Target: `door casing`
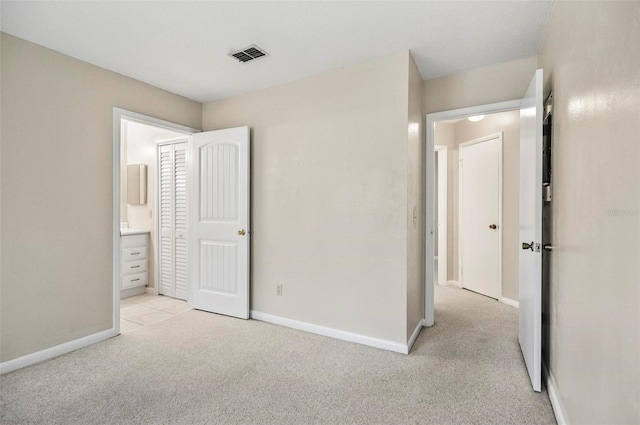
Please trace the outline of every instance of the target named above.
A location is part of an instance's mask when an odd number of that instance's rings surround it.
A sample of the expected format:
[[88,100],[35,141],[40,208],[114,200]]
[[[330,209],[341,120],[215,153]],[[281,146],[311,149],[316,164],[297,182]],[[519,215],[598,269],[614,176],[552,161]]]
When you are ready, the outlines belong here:
[[124,109],[115,107],[113,109],[113,156],[112,167],[113,171],[112,188],[113,197],[112,202],[112,274],[113,320],[112,325],[115,335],[120,334],[120,221],[120,200],[121,194],[120,185],[121,167],[120,163],[121,147],[121,123],[123,119],[130,121],[134,121],[153,126],[164,128],[189,135],[200,132],[200,130]]
[[[518,110],[521,108],[521,98],[510,101],[481,105],[434,113],[426,114],[426,139],[425,160],[426,170],[425,174],[426,204],[425,213],[427,217],[434,217],[435,193],[435,157],[434,153],[435,145],[435,122],[458,119],[470,116]],[[425,231],[425,262],[426,266],[425,281],[425,326],[434,326],[434,281],[433,277],[434,253],[433,220],[427,220],[427,225]]]

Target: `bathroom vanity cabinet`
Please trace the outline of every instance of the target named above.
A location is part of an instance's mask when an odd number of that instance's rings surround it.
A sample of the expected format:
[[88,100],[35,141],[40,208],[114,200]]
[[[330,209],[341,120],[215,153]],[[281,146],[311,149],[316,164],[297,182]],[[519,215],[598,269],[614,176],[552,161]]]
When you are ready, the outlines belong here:
[[[145,230],[126,229],[121,232],[120,278],[121,286],[121,291],[127,291],[127,295],[134,295],[130,292],[144,293],[148,280],[149,232]],[[140,288],[140,291],[128,291],[133,288]]]

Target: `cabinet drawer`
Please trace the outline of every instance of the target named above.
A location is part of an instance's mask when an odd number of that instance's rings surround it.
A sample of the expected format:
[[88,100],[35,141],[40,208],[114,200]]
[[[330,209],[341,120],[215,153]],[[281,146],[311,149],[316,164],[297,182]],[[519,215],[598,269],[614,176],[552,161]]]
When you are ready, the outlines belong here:
[[122,249],[134,247],[146,247],[148,239],[148,234],[144,234],[126,235],[121,236],[121,247]]
[[141,273],[124,276],[121,276],[121,289],[124,289],[146,285],[148,281],[148,276],[147,272],[143,272],[145,273]]
[[127,248],[122,249],[121,254],[121,261],[124,262],[143,260],[147,259],[147,246],[143,247],[139,247]]
[[147,266],[147,260],[133,261],[121,262],[121,274],[124,275],[136,274],[146,272],[148,271]]

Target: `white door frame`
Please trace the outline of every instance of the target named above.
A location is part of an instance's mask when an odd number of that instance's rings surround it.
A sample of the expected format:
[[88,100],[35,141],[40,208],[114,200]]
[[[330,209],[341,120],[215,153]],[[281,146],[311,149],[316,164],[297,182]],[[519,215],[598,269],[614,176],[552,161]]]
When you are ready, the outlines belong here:
[[425,150],[426,170],[425,177],[426,199],[426,207],[425,211],[427,225],[425,231],[425,260],[427,269],[425,275],[425,326],[434,326],[434,284],[433,273],[434,255],[433,220],[428,218],[434,216],[435,192],[435,167],[434,154],[435,122],[463,118],[474,115],[487,114],[521,109],[521,99],[509,101],[476,106],[427,114],[426,119],[426,133]]
[[[498,286],[497,288],[498,300],[502,300],[502,291],[503,287],[502,276],[502,233],[503,183],[503,131],[485,136],[466,142],[459,144],[459,159],[462,160],[462,150],[467,147],[477,144],[486,142],[498,138],[500,142],[499,183],[498,212],[497,228],[498,232]],[[463,186],[461,168],[459,165],[458,172],[458,180],[459,184],[458,193],[458,277],[461,287],[464,287],[462,268],[463,253],[462,246],[463,240],[462,236],[463,222],[463,204],[462,200]]]
[[437,282],[441,285],[446,285],[447,281],[448,259],[448,192],[448,147],[445,145],[435,145],[435,150],[438,154],[438,223],[436,223],[438,238],[438,259]]
[[117,336],[120,332],[120,221],[121,173],[121,123],[123,119],[137,122],[157,127],[164,128],[189,135],[200,132],[200,130],[153,117],[116,107],[113,107],[113,158],[112,162],[113,174],[112,189],[113,197],[112,202],[113,210],[112,214],[113,218],[112,225],[112,272],[113,322],[113,328]]

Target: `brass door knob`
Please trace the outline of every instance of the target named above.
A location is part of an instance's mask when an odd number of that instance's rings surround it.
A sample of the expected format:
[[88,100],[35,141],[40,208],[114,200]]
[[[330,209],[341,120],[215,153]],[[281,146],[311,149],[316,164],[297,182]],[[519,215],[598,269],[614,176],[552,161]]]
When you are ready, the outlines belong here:
[[238,231],[238,235],[244,236],[246,233],[245,229],[242,229]]
[[522,245],[522,249],[524,250],[528,250],[529,248],[532,252],[534,249],[534,244],[533,242],[529,243],[523,242]]
[[489,228],[493,230],[497,229],[497,225],[496,224],[492,224],[488,226],[490,227]]

